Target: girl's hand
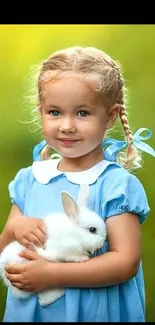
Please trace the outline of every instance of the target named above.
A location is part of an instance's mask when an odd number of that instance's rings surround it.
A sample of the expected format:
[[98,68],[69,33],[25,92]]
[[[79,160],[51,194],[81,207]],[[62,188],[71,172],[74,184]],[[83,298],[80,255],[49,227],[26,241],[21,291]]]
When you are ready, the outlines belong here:
[[50,288],[50,281],[48,275],[51,272],[48,272],[48,267],[51,262],[49,262],[45,259],[33,251],[26,249],[20,253],[20,256],[25,258],[29,260],[29,261],[21,264],[7,265],[5,269],[6,270],[5,274],[8,280],[10,280],[11,284],[16,287],[25,291],[34,292],[40,292]]
[[46,236],[45,233],[45,225],[43,220],[39,218],[28,217],[22,216],[24,215],[19,215],[16,219],[12,218],[8,219],[7,223],[4,230],[5,231],[11,236],[12,240],[16,240],[21,244],[27,248],[34,250],[34,248],[32,244],[42,247],[44,244]]

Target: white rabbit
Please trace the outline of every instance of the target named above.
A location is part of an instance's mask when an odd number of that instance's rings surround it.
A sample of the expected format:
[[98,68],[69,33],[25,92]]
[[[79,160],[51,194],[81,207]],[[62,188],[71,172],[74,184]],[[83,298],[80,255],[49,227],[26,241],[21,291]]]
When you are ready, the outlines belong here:
[[[87,260],[97,249],[103,247],[106,237],[106,227],[104,222],[101,217],[91,210],[86,207],[86,203],[89,192],[89,185],[83,185],[80,189],[77,204],[74,200],[68,193],[62,191],[61,195],[63,208],[65,213],[56,213],[50,214],[44,217],[44,221],[46,226],[46,232],[47,238],[43,248],[41,248],[34,246],[37,253],[48,260],[54,262],[79,262]],[[26,298],[33,294],[21,290],[11,285],[10,281],[5,277],[5,268],[6,264],[24,263],[26,259],[22,258],[18,255],[25,247],[15,241],[5,247],[0,256],[0,276],[6,286],[10,287],[13,295],[19,298]],[[65,294],[65,290],[61,288],[62,289],[51,289],[37,294],[40,305],[45,306],[55,301]]]

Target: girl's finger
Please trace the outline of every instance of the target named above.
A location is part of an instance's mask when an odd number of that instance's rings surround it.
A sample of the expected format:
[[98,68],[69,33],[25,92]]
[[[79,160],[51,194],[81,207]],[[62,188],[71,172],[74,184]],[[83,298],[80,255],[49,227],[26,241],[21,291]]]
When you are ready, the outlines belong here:
[[30,285],[26,285],[19,282],[11,282],[12,285],[17,288],[23,291],[28,292],[35,292],[34,288],[33,290],[32,287]]
[[6,271],[5,274],[5,275],[10,282],[13,282],[11,281],[15,282],[19,282],[20,284],[20,274],[13,274]]
[[11,281],[11,284],[19,289],[22,289],[23,291],[24,285],[23,284],[19,282]]
[[23,268],[23,264],[20,264],[16,265],[18,264],[15,264],[11,265],[6,265],[5,267],[5,271],[9,273],[10,274],[17,274],[21,273],[21,271]]
[[26,249],[22,251],[19,255],[21,257],[25,258],[29,260],[36,260],[41,258],[36,252],[28,249]]
[[33,249],[33,246],[26,237],[22,237],[19,241],[20,244],[27,248],[32,249]]
[[26,237],[26,238],[29,242],[30,245],[30,243],[35,245],[39,247],[42,247],[43,245],[43,244],[37,237],[34,233],[29,233]]
[[43,219],[39,219],[38,222],[38,227],[45,235],[46,233],[46,227],[45,223]]
[[41,245],[44,245],[46,237],[46,235],[38,228],[36,228],[33,232],[32,230],[32,234],[36,236],[41,243]]

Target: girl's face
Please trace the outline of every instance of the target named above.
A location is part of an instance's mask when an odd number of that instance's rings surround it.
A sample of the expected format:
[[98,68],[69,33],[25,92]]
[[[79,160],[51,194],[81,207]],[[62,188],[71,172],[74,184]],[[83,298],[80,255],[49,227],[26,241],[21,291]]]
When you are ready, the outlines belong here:
[[48,145],[60,152],[63,157],[70,158],[77,158],[89,154],[95,150],[97,153],[100,149],[102,153],[101,145],[107,125],[108,118],[104,107],[99,96],[88,87],[84,82],[73,76],[74,77],[64,77],[61,79],[46,83],[43,86],[43,103],[40,110],[41,111],[43,127],[43,133]]

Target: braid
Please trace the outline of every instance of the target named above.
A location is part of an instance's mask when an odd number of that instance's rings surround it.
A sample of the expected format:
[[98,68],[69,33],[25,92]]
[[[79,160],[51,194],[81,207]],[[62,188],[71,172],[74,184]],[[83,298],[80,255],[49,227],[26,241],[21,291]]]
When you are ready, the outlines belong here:
[[122,125],[125,135],[125,137],[129,144],[130,143],[131,143],[133,139],[133,137],[132,132],[128,123],[127,114],[125,107],[122,105],[121,105],[119,114],[121,121]]
[[137,155],[137,151],[135,147],[132,143],[133,139],[133,135],[128,122],[127,113],[125,108],[124,105],[121,105],[119,114],[121,122],[125,136],[125,138],[128,144],[128,147],[126,153],[126,157],[123,157],[123,154],[120,153],[118,159],[123,166],[124,164],[124,167],[130,169],[132,166],[135,159]]
[[140,166],[141,161],[141,157],[135,146],[133,144],[133,134],[130,128],[127,116],[127,112],[124,103],[124,98],[126,94],[126,88],[124,85],[124,81],[121,73],[119,68],[117,64],[115,64],[115,69],[117,77],[118,87],[117,100],[116,100],[119,105],[120,103],[120,108],[119,115],[124,133],[125,135],[125,139],[127,142],[127,150],[124,152],[118,154],[118,160],[120,164],[124,167],[128,169],[135,168],[139,168]]

